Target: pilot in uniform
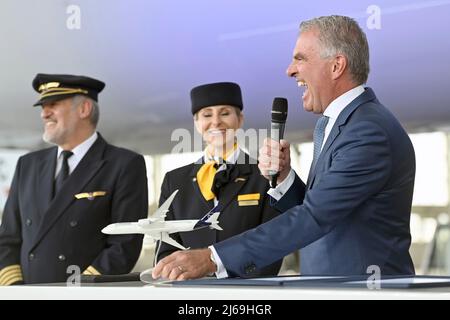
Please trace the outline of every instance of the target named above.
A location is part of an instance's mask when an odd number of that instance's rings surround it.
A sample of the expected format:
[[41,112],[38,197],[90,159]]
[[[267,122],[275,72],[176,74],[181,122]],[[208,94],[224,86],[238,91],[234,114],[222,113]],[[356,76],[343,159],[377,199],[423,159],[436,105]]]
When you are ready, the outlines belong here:
[[[269,183],[260,173],[255,159],[253,159],[236,144],[235,130],[239,129],[243,123],[243,105],[240,87],[236,83],[224,82],[201,85],[191,89],[192,112],[196,129],[202,136],[206,146],[203,157],[196,162],[169,172],[165,175],[161,189],[160,206],[176,189],[180,190],[174,199],[165,220],[199,219],[216,206],[220,214],[218,220],[222,231],[208,228],[199,229],[194,231],[171,234],[172,238],[182,245],[191,249],[203,248],[253,228],[276,217],[279,213],[270,206],[268,193]],[[162,241],[158,256],[159,260],[169,255],[178,249]],[[257,275],[276,275],[281,265],[281,260],[260,271]]]
[[33,88],[40,93],[40,99],[34,106],[42,106],[41,117],[44,123],[44,140],[56,146],[26,154],[18,160],[9,196],[6,203],[0,228],[0,285],[63,282],[78,270],[85,274],[121,274],[130,272],[138,258],[142,244],[142,235],[105,235],[100,231],[110,223],[132,221],[147,217],[148,207],[146,169],[143,157],[131,151],[108,144],[96,129],[99,115],[97,100],[98,94],[105,86],[104,82],[84,76],[39,74],[33,80]]

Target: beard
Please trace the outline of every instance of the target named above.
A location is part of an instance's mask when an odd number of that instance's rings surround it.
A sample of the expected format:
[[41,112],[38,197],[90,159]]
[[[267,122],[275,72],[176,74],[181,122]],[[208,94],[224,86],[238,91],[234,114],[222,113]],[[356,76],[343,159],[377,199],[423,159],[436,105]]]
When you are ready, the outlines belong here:
[[67,135],[67,129],[64,129],[60,130],[56,129],[57,130],[49,131],[45,130],[42,136],[43,140],[47,143],[57,145],[62,145],[66,139],[65,138]]

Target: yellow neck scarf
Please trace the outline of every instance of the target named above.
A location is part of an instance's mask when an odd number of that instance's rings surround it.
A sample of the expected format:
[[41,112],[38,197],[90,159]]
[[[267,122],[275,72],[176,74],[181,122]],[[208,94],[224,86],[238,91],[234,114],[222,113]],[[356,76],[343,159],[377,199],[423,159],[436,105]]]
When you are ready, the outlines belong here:
[[[206,201],[209,201],[215,198],[216,196],[211,190],[216,172],[217,172],[218,164],[215,160],[211,160],[203,164],[197,173],[196,178],[197,176],[197,182],[199,186],[201,192]],[[237,148],[237,144],[235,144],[232,150],[228,152],[223,158],[225,161]],[[207,156],[208,159],[213,157]],[[207,150],[204,154],[208,154]]]

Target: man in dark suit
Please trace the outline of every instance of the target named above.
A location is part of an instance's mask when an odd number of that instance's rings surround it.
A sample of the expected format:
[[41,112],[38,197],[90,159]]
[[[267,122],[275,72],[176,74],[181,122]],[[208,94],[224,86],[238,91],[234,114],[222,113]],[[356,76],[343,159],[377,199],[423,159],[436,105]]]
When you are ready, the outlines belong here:
[[[194,117],[195,127],[202,136],[206,145],[203,157],[196,162],[168,172],[165,176],[161,189],[160,206],[175,190],[179,190],[167,215],[167,220],[200,219],[209,211],[217,206],[216,210],[220,212],[219,225],[223,230],[205,228],[190,232],[170,234],[181,245],[194,249],[203,248],[253,228],[277,216],[279,212],[270,206],[267,191],[269,187],[268,181],[262,177],[258,169],[257,162],[241,149],[236,142],[236,135],[235,131],[242,127],[244,120],[242,94],[238,84],[229,82],[221,82],[200,85],[191,90],[191,110]],[[281,265],[281,260],[259,270],[253,275],[276,275]],[[159,251],[158,259],[164,258],[179,249],[163,242]]]
[[34,106],[42,106],[41,117],[44,123],[44,140],[57,146],[23,155],[18,161],[9,196],[6,204],[0,229],[0,285],[59,282],[65,281],[74,269],[67,269],[73,265],[85,274],[118,274],[130,272],[138,258],[142,244],[142,236],[136,235],[105,236],[100,230],[110,223],[137,220],[147,216],[147,184],[145,163],[142,155],[108,144],[96,130],[99,114],[97,98],[105,84],[98,80],[83,76],[38,74],[33,81],[33,88],[40,93],[40,99]]
[[306,186],[290,168],[289,145],[285,140],[281,144],[268,140],[260,151],[259,168],[265,176],[269,169],[279,169],[278,186],[270,191],[277,209],[283,212],[280,216],[257,228],[212,246],[213,260],[200,266],[196,261],[211,254],[208,249],[176,254],[161,261],[152,275],[180,279],[200,277],[217,268],[225,268],[227,276],[245,276],[297,249],[301,249],[301,273],[305,275],[365,275],[369,266],[378,266],[382,275],[414,274],[414,268],[408,251],[411,240],[409,226],[415,171],[415,159],[413,147],[406,133],[392,114],[380,103],[371,89],[362,86],[367,80],[369,69],[369,52],[366,36],[354,20],[344,16],[327,16],[301,23],[299,36],[294,51],[293,60],[287,71],[288,75],[294,78],[299,86],[306,89],[302,98],[305,111],[323,114],[317,123],[314,133],[314,157]]

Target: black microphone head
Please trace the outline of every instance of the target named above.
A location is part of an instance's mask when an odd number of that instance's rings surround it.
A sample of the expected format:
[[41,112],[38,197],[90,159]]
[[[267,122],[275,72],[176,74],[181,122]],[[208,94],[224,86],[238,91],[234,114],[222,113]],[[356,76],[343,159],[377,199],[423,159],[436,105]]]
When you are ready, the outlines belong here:
[[276,97],[273,101],[272,111],[271,112],[272,118],[272,122],[281,123],[285,123],[287,118],[288,104],[288,102],[286,98]]

